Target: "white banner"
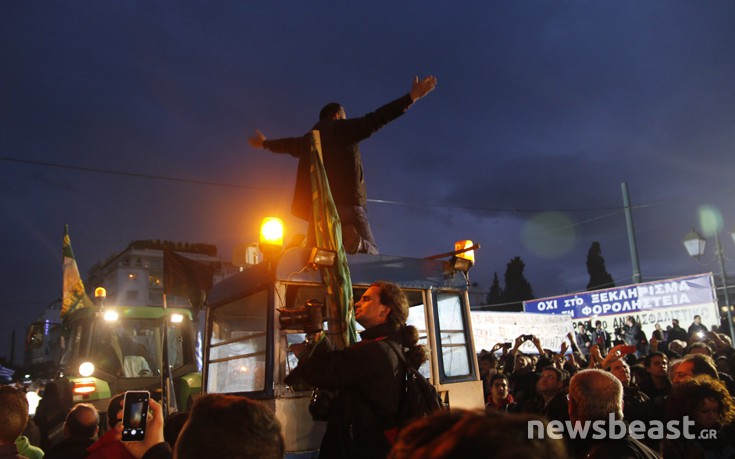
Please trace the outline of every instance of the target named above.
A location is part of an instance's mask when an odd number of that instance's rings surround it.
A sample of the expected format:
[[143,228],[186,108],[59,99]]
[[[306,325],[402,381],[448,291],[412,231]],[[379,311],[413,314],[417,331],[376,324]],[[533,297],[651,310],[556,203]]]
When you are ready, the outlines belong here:
[[[478,353],[482,350],[490,351],[495,344],[507,342],[514,343],[516,338],[525,334],[537,336],[540,340],[543,348],[559,352],[562,341],[566,340],[566,335],[573,330],[573,318],[567,315],[538,314],[514,312],[503,312],[471,311],[471,317],[474,335],[475,348]],[[534,354],[539,352],[531,342],[525,342],[520,348],[521,352]]]
[[720,325],[719,312],[712,273],[668,279],[601,290],[580,292],[561,296],[524,301],[524,310],[528,312],[557,315],[566,315],[573,318],[574,328],[579,323],[589,323],[593,328],[596,321],[600,319],[603,328],[615,339],[615,330],[623,327],[627,316],[632,315],[640,324],[645,337],[649,340],[658,322],[663,330],[672,324],[672,319],[678,319],[680,326],[686,330],[691,324],[695,315],[701,315],[703,325],[710,329],[712,325]]

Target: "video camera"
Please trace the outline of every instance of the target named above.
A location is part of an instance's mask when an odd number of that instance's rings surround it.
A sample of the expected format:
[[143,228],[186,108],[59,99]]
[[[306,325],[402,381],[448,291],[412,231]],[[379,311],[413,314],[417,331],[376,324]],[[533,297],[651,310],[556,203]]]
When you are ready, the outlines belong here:
[[279,326],[281,330],[293,330],[308,333],[316,333],[321,331],[325,328],[323,324],[326,319],[326,304],[315,299],[309,299],[302,307],[290,309],[282,308],[277,309],[279,313]]

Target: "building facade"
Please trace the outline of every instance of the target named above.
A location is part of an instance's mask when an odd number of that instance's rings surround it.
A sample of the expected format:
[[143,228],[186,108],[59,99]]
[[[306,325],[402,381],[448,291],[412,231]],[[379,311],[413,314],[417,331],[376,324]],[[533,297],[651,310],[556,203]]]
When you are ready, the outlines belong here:
[[[163,247],[167,246],[173,249],[176,253],[201,263],[211,264],[215,267],[214,284],[240,270],[231,263],[220,260],[216,245],[200,243],[187,243],[153,240],[140,240],[132,242],[123,250],[92,266],[88,271],[85,286],[90,297],[94,297],[94,292],[97,287],[103,287],[107,290],[106,305],[137,306],[163,306],[164,281],[163,260]],[[183,297],[167,296],[167,307],[190,307],[188,299]]]

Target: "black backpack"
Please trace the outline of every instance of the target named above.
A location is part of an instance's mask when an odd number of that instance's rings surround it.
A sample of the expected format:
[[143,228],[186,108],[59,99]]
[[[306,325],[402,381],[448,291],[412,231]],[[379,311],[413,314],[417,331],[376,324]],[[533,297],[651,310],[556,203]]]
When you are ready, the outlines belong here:
[[406,370],[406,376],[404,388],[404,392],[401,396],[400,404],[398,414],[398,425],[406,425],[415,419],[428,416],[438,410],[446,408],[436,389],[423,375],[407,362],[406,358],[404,353],[397,343],[386,339],[385,342],[396,354]]

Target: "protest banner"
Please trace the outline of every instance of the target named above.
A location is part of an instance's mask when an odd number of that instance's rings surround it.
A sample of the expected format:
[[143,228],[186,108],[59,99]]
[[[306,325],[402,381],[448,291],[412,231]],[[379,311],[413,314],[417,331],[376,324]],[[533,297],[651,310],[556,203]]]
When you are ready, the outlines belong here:
[[[564,315],[536,314],[531,313],[472,311],[471,316],[474,335],[475,348],[479,353],[482,349],[489,351],[495,344],[508,342],[514,343],[515,339],[524,334],[531,334],[540,338],[543,349],[549,349],[559,352],[561,344],[569,332],[573,331],[571,317]],[[519,348],[521,352],[534,354],[538,352],[534,345],[527,341]]]
[[714,325],[720,325],[719,312],[712,273],[702,274],[643,283],[601,290],[589,291],[528,301],[524,301],[524,312],[529,313],[564,315],[572,317],[574,328],[580,322],[593,325],[599,319],[602,323],[602,327],[614,337],[616,331],[622,331],[627,316],[633,316],[638,323],[649,340],[658,322],[664,331],[671,323],[672,319],[678,319],[681,326],[685,329],[692,323],[695,315],[701,315],[702,323],[709,329]]

